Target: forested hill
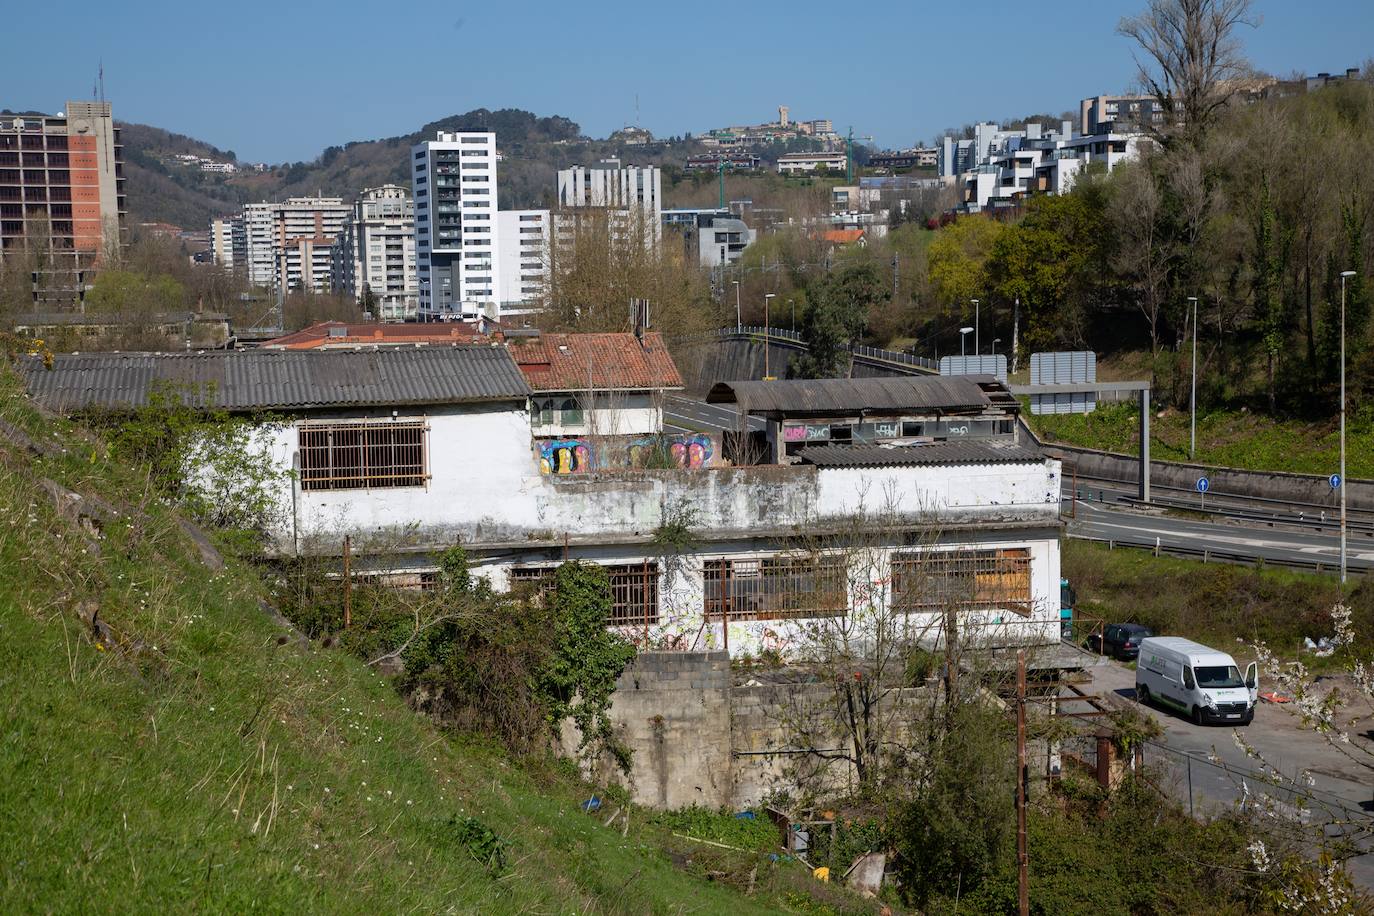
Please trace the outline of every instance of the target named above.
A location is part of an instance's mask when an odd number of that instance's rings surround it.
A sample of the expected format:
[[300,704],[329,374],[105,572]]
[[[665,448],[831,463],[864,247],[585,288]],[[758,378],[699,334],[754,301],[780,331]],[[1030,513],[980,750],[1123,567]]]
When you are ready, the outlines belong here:
[[[246,202],[320,193],[352,199],[363,189],[391,182],[410,186],[409,151],[412,145],[442,130],[475,129],[495,130],[503,158],[499,170],[502,208],[542,206],[553,195],[556,169],[622,153],[617,142],[583,137],[578,123],[560,116],[541,117],[519,109],[475,110],[437,120],[405,135],[328,147],[314,161],[277,164],[262,172],[241,161],[234,175],[201,172],[198,166],[180,164],[170,157],[184,153],[228,162],[234,155],[191,138],[146,125],[122,124],[131,223],[168,222],[188,228],[201,228],[214,216],[232,212]],[[669,161],[662,152],[646,154],[636,149],[632,157],[638,165]]]

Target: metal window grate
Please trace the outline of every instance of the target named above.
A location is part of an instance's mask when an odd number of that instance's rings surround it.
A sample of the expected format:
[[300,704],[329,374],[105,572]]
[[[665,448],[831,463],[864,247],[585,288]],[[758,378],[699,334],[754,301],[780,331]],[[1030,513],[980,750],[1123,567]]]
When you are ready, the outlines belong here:
[[846,568],[843,556],[774,557],[745,560],[708,559],[704,564],[704,611],[707,617],[728,614],[730,620],[770,620],[844,615],[848,606]]
[[[611,626],[654,624],[658,623],[659,585],[660,570],[656,562],[604,566],[609,578],[612,602],[611,615],[607,623]],[[515,568],[510,570],[511,586],[531,586],[542,596],[552,595],[557,566]]]
[[891,561],[893,606],[898,611],[934,613],[952,609],[965,611],[1006,610],[1028,617],[1032,609],[1030,553],[1027,548],[966,551],[930,551],[894,554]]
[[427,422],[419,421],[369,421],[328,424],[306,424],[298,427],[298,447],[299,471],[302,489],[307,491],[395,487],[420,487],[427,483]]

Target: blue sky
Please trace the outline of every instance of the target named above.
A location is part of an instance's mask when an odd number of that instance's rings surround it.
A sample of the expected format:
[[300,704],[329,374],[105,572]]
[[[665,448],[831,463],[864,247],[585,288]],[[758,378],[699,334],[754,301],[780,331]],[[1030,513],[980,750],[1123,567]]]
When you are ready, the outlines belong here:
[[[310,160],[328,145],[407,133],[432,120],[479,107],[514,107],[572,118],[594,137],[636,121],[661,136],[774,119],[778,104],[788,104],[794,118],[831,118],[841,133],[850,127],[890,148],[927,140],[947,125],[1074,108],[1084,95],[1127,90],[1135,78],[1130,45],[1113,31],[1121,15],[1137,12],[1146,0],[1066,0],[1057,4],[1014,2],[825,2],[638,2],[389,2],[284,0],[197,4],[148,0],[123,3],[83,1],[54,7],[39,3],[6,4],[7,37],[0,40],[0,108],[58,111],[67,98],[88,98],[102,57],[107,91],[117,118],[165,127],[235,151],[245,162]],[[1276,74],[1342,70],[1374,54],[1374,0],[1256,0],[1263,24],[1243,36],[1253,63]],[[50,40],[22,41],[24,35],[50,35],[62,31],[61,55]]]

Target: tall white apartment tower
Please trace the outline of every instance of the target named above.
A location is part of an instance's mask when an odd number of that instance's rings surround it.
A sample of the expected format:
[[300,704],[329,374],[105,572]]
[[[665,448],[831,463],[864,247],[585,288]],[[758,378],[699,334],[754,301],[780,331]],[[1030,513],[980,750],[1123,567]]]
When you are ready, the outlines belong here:
[[416,317],[418,300],[415,242],[414,206],[408,190],[398,185],[390,184],[364,190],[353,206],[352,213],[334,246],[333,282],[336,290],[347,293],[360,303],[370,300],[372,309],[377,318],[385,321],[410,319]]
[[557,179],[558,206],[564,211],[595,210],[606,211],[610,216],[611,232],[625,232],[630,227],[645,234],[646,245],[657,244],[661,237],[662,209],[661,173],[658,167],[622,167],[618,159],[606,159],[593,168],[578,166],[558,171]]
[[444,319],[475,321],[482,317],[500,319],[498,264],[496,135],[492,132],[473,131],[439,132],[435,139],[418,144],[412,149],[419,315],[421,320]]
[[503,210],[498,213],[497,231],[499,255],[497,262],[498,294],[502,315],[528,315],[538,310],[548,291],[551,262],[551,223],[549,210]]

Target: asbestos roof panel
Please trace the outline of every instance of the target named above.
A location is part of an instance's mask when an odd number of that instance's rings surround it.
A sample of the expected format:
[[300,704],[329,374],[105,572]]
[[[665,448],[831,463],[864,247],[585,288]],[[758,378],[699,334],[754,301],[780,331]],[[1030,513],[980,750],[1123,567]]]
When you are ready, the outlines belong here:
[[1002,387],[990,376],[915,376],[911,377],[718,382],[707,395],[706,403],[739,404],[748,414],[819,415],[856,413],[862,411],[895,413],[936,410],[963,411],[984,409],[996,405],[987,390],[991,381],[995,389]]
[[189,405],[239,411],[274,409],[439,404],[526,398],[531,389],[504,347],[429,347],[299,351],[284,350],[220,351],[197,353],[101,353],[57,355],[50,371],[35,357],[21,363],[27,389],[34,400],[59,412],[90,408],[135,408],[147,405],[151,394],[165,387]]
[[964,440],[919,445],[886,447],[873,445],[812,447],[801,450],[799,456],[803,462],[822,467],[858,467],[913,466],[1043,462],[1047,456],[1038,449],[1017,444],[1009,440]]
[[547,333],[537,339],[511,342],[509,349],[534,391],[639,390],[679,389],[683,387],[681,376],[660,334],[656,332],[645,332],[642,342],[633,333]]

